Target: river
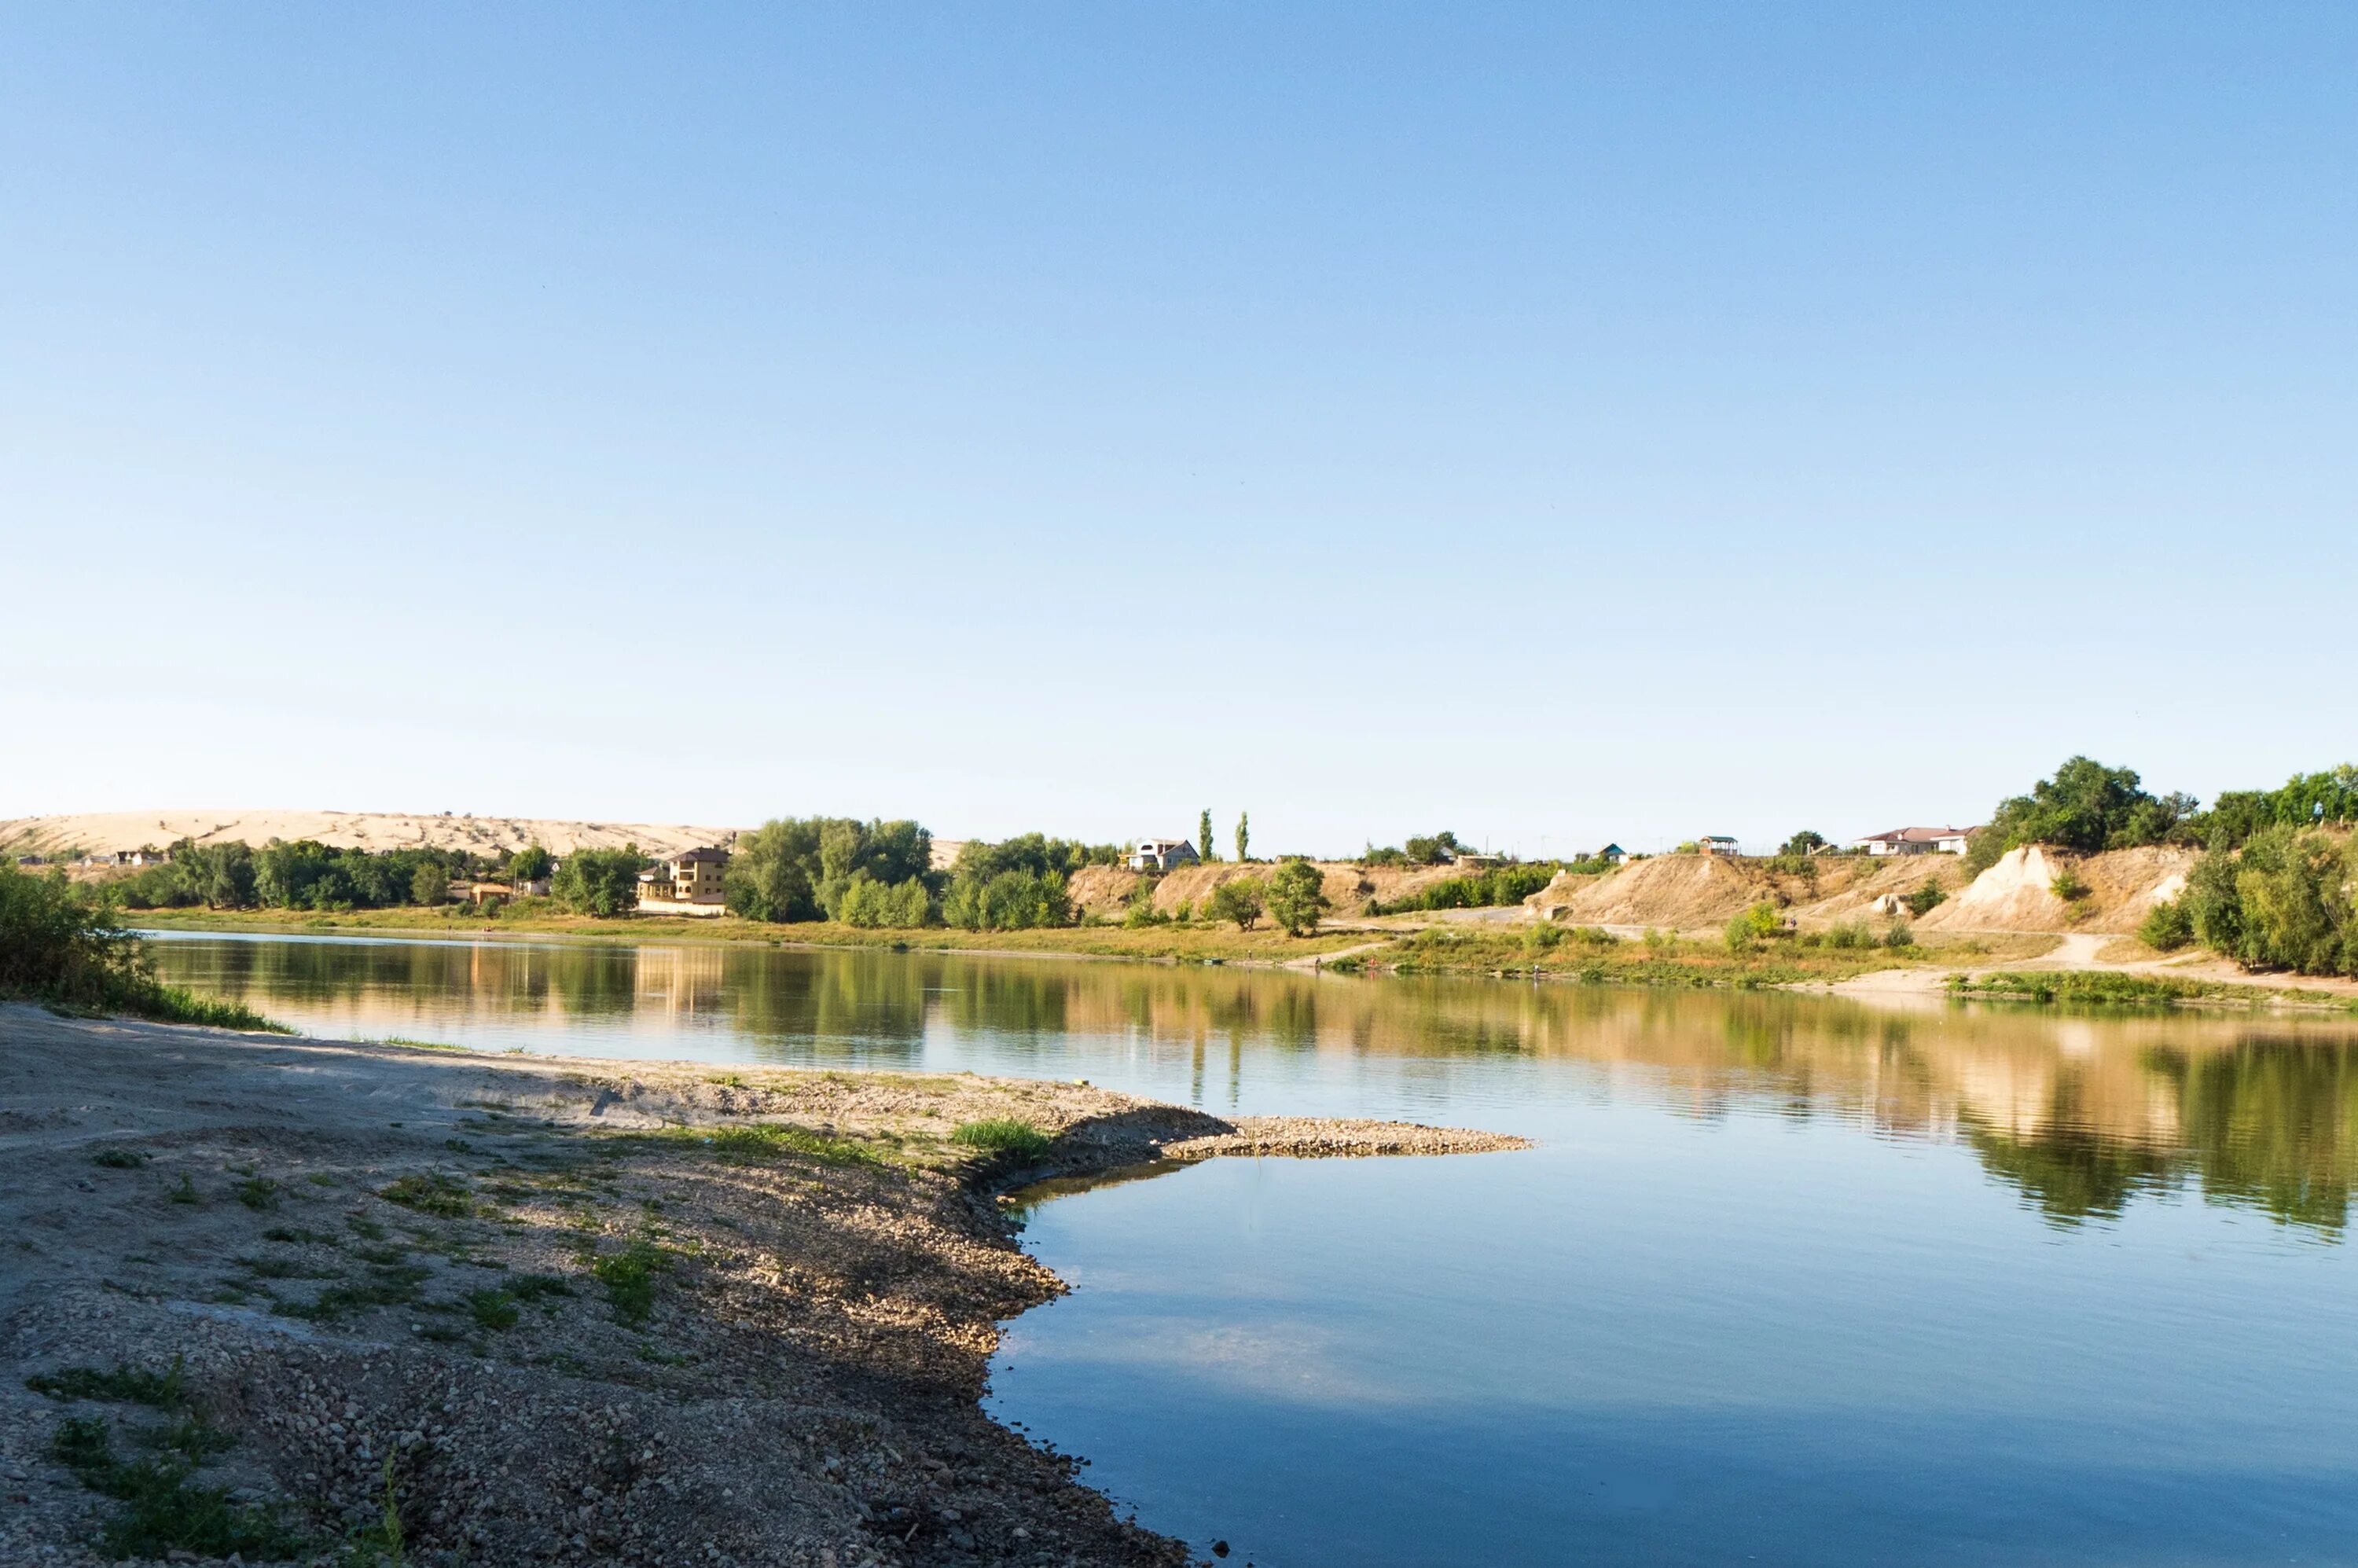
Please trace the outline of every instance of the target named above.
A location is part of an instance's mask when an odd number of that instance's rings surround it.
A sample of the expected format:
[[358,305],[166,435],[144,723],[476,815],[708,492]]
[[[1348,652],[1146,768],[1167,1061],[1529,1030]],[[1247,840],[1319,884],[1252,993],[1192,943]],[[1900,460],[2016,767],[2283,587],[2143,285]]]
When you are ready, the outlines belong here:
[[2343,1021],[2223,1015],[2103,1019],[1934,1002],[1900,1010],[1822,997],[1643,991],[1027,959],[693,945],[628,946],[174,935],[154,944],[166,979],[238,997],[310,1033],[586,1054],[1066,1076],[1222,1112],[1400,1117],[1529,1134],[1530,1152],[1423,1160],[1219,1162],[1033,1204],[1024,1243],[1076,1288],[1010,1325],[993,1375],[993,1412],[1092,1464],[1088,1477],[1152,1527],[1267,1568],[1391,1564],[2358,1563],[2358,1257],[2345,1242],[2358,1133],[2358,1028]]

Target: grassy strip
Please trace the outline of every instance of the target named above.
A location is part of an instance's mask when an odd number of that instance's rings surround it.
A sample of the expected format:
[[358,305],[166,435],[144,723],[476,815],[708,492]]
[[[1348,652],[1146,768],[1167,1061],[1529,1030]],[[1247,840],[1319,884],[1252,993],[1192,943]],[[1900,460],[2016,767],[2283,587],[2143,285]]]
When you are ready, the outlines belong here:
[[472,911],[395,908],[313,916],[288,911],[161,910],[136,914],[138,925],[157,929],[310,934],[350,931],[450,937],[563,935],[622,943],[720,942],[939,952],[1013,952],[1200,962],[1283,961],[1337,950],[1368,941],[1364,932],[1325,931],[1294,939],[1271,927],[1240,933],[1231,925],[1199,924],[1147,926],[1087,925],[999,932],[978,932],[939,927],[900,929],[858,927],[829,922],[781,925],[727,917],[702,919],[635,915],[607,919],[552,913],[484,914]]
[[1837,981],[1872,971],[1936,962],[1943,954],[1923,948],[1806,946],[1790,941],[1768,941],[1745,952],[1731,951],[1724,942],[1688,941],[1664,935],[1644,941],[1622,941],[1600,932],[1550,926],[1494,930],[1444,926],[1405,935],[1386,950],[1336,964],[1340,968],[1389,968],[1402,974],[1529,975],[1588,983],[1684,989],[1725,987],[1749,989]]
[[2028,1001],[2036,1003],[2138,1009],[2232,1005],[2252,1007],[2284,1005],[2358,1011],[2358,1004],[2332,996],[2229,983],[2104,971],[2058,970],[1992,973],[1975,977],[1954,976],[1947,983],[1952,995],[1965,999]]

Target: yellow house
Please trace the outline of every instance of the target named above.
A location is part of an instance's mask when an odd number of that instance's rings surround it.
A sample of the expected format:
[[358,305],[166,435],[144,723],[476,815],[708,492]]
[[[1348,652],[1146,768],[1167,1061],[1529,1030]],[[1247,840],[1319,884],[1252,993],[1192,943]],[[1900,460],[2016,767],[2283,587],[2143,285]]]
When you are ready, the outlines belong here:
[[730,857],[727,851],[714,848],[697,848],[674,856],[640,873],[640,901],[642,904],[687,904],[716,909],[723,903],[722,878]]

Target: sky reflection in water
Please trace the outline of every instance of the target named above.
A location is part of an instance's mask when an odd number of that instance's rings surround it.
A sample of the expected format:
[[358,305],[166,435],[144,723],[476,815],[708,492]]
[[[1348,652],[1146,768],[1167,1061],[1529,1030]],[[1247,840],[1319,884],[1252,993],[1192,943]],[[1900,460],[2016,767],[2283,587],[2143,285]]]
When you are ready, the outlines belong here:
[[1070,1076],[1217,1110],[1396,1115],[1525,1131],[1543,1141],[1531,1153],[1422,1161],[1220,1162],[1039,1205],[1026,1243],[1077,1288],[1011,1325],[995,1376],[994,1410],[1095,1463],[1089,1476],[1157,1527],[1278,1568],[1366,1563],[2221,1563],[2358,1562],[2358,1279],[2343,1238],[2358,1108],[2358,1056],[2347,1024],[2226,1018],[2094,1020],[1944,1008],[1898,1014],[1828,999],[1630,992],[874,953],[183,938],[157,944],[167,979],[232,992],[310,1030],[593,1054]]

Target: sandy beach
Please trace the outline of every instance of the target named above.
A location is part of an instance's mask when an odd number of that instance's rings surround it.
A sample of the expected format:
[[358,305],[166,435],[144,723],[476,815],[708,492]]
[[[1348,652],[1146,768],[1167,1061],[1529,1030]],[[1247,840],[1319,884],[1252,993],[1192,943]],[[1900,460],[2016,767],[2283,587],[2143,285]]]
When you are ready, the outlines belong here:
[[[1128,1524],[1078,1479],[1083,1461],[1046,1452],[985,1418],[978,1404],[1000,1324],[1064,1288],[1021,1250],[999,1195],[1013,1183],[1220,1155],[1444,1153],[1518,1147],[1517,1140],[1388,1123],[1220,1119],[1074,1084],[492,1055],[72,1019],[10,1004],[0,1011],[0,1208],[12,1250],[0,1281],[0,1562],[92,1563],[117,1506],[55,1456],[65,1422],[94,1420],[130,1454],[177,1420],[213,1432],[188,1484],[318,1553],[395,1541],[408,1563],[1178,1564],[1185,1550]],[[121,1366],[179,1377],[159,1408],[118,1397],[73,1397],[75,1376]],[[961,1124],[1020,1119],[1055,1140],[1021,1161],[953,1141]]]

